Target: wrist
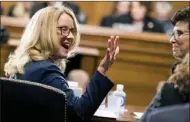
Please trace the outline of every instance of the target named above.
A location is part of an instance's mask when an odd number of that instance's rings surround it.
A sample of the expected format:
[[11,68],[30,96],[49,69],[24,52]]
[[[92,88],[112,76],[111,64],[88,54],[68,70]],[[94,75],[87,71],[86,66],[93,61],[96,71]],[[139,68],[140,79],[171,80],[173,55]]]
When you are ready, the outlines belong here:
[[99,72],[103,75],[105,76],[105,69],[102,67],[98,67],[97,70]]

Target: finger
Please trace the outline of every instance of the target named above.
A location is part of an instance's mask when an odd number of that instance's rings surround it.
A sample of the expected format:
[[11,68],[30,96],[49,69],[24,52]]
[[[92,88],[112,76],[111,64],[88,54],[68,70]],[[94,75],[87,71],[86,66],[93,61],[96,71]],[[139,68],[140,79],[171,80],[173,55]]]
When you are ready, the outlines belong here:
[[111,36],[111,49],[110,47],[111,51],[112,53],[114,50],[114,43],[115,37],[113,36]]
[[108,39],[107,48],[111,49],[111,39]]
[[116,57],[119,52],[119,47],[118,45],[115,51],[114,58],[115,60],[116,58]]
[[107,48],[106,60],[110,60],[110,48]]
[[115,51],[118,45],[119,36],[116,36],[115,40],[114,41],[114,51]]

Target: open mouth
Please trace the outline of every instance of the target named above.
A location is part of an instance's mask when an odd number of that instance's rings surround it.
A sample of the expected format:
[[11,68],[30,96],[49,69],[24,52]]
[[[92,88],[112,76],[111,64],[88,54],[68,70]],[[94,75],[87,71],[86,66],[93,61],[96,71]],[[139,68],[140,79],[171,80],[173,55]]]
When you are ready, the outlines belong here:
[[63,45],[61,46],[68,50],[69,48],[69,44],[64,43],[60,45]]

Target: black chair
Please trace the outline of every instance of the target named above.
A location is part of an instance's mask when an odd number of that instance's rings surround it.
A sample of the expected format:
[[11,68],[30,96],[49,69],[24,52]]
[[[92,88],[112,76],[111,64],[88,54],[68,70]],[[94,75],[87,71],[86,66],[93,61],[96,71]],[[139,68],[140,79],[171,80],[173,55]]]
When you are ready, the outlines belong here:
[[38,83],[28,81],[16,80],[9,79],[5,78],[0,78],[0,114],[1,112],[0,117],[1,122],[66,122],[67,116],[67,111],[66,106],[67,108],[67,103],[66,96],[64,92],[56,88]]

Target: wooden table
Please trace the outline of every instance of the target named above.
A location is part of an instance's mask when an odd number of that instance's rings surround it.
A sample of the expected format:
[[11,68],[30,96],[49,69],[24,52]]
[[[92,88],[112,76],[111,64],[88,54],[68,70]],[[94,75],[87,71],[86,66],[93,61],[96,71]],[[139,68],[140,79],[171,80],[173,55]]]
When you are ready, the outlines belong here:
[[144,112],[145,107],[140,106],[136,106],[130,105],[131,106],[127,106],[125,107],[129,110],[126,112],[125,112],[123,117],[120,117],[116,119],[107,118],[99,117],[93,117],[91,122],[137,122],[137,121],[131,114],[131,112]]

